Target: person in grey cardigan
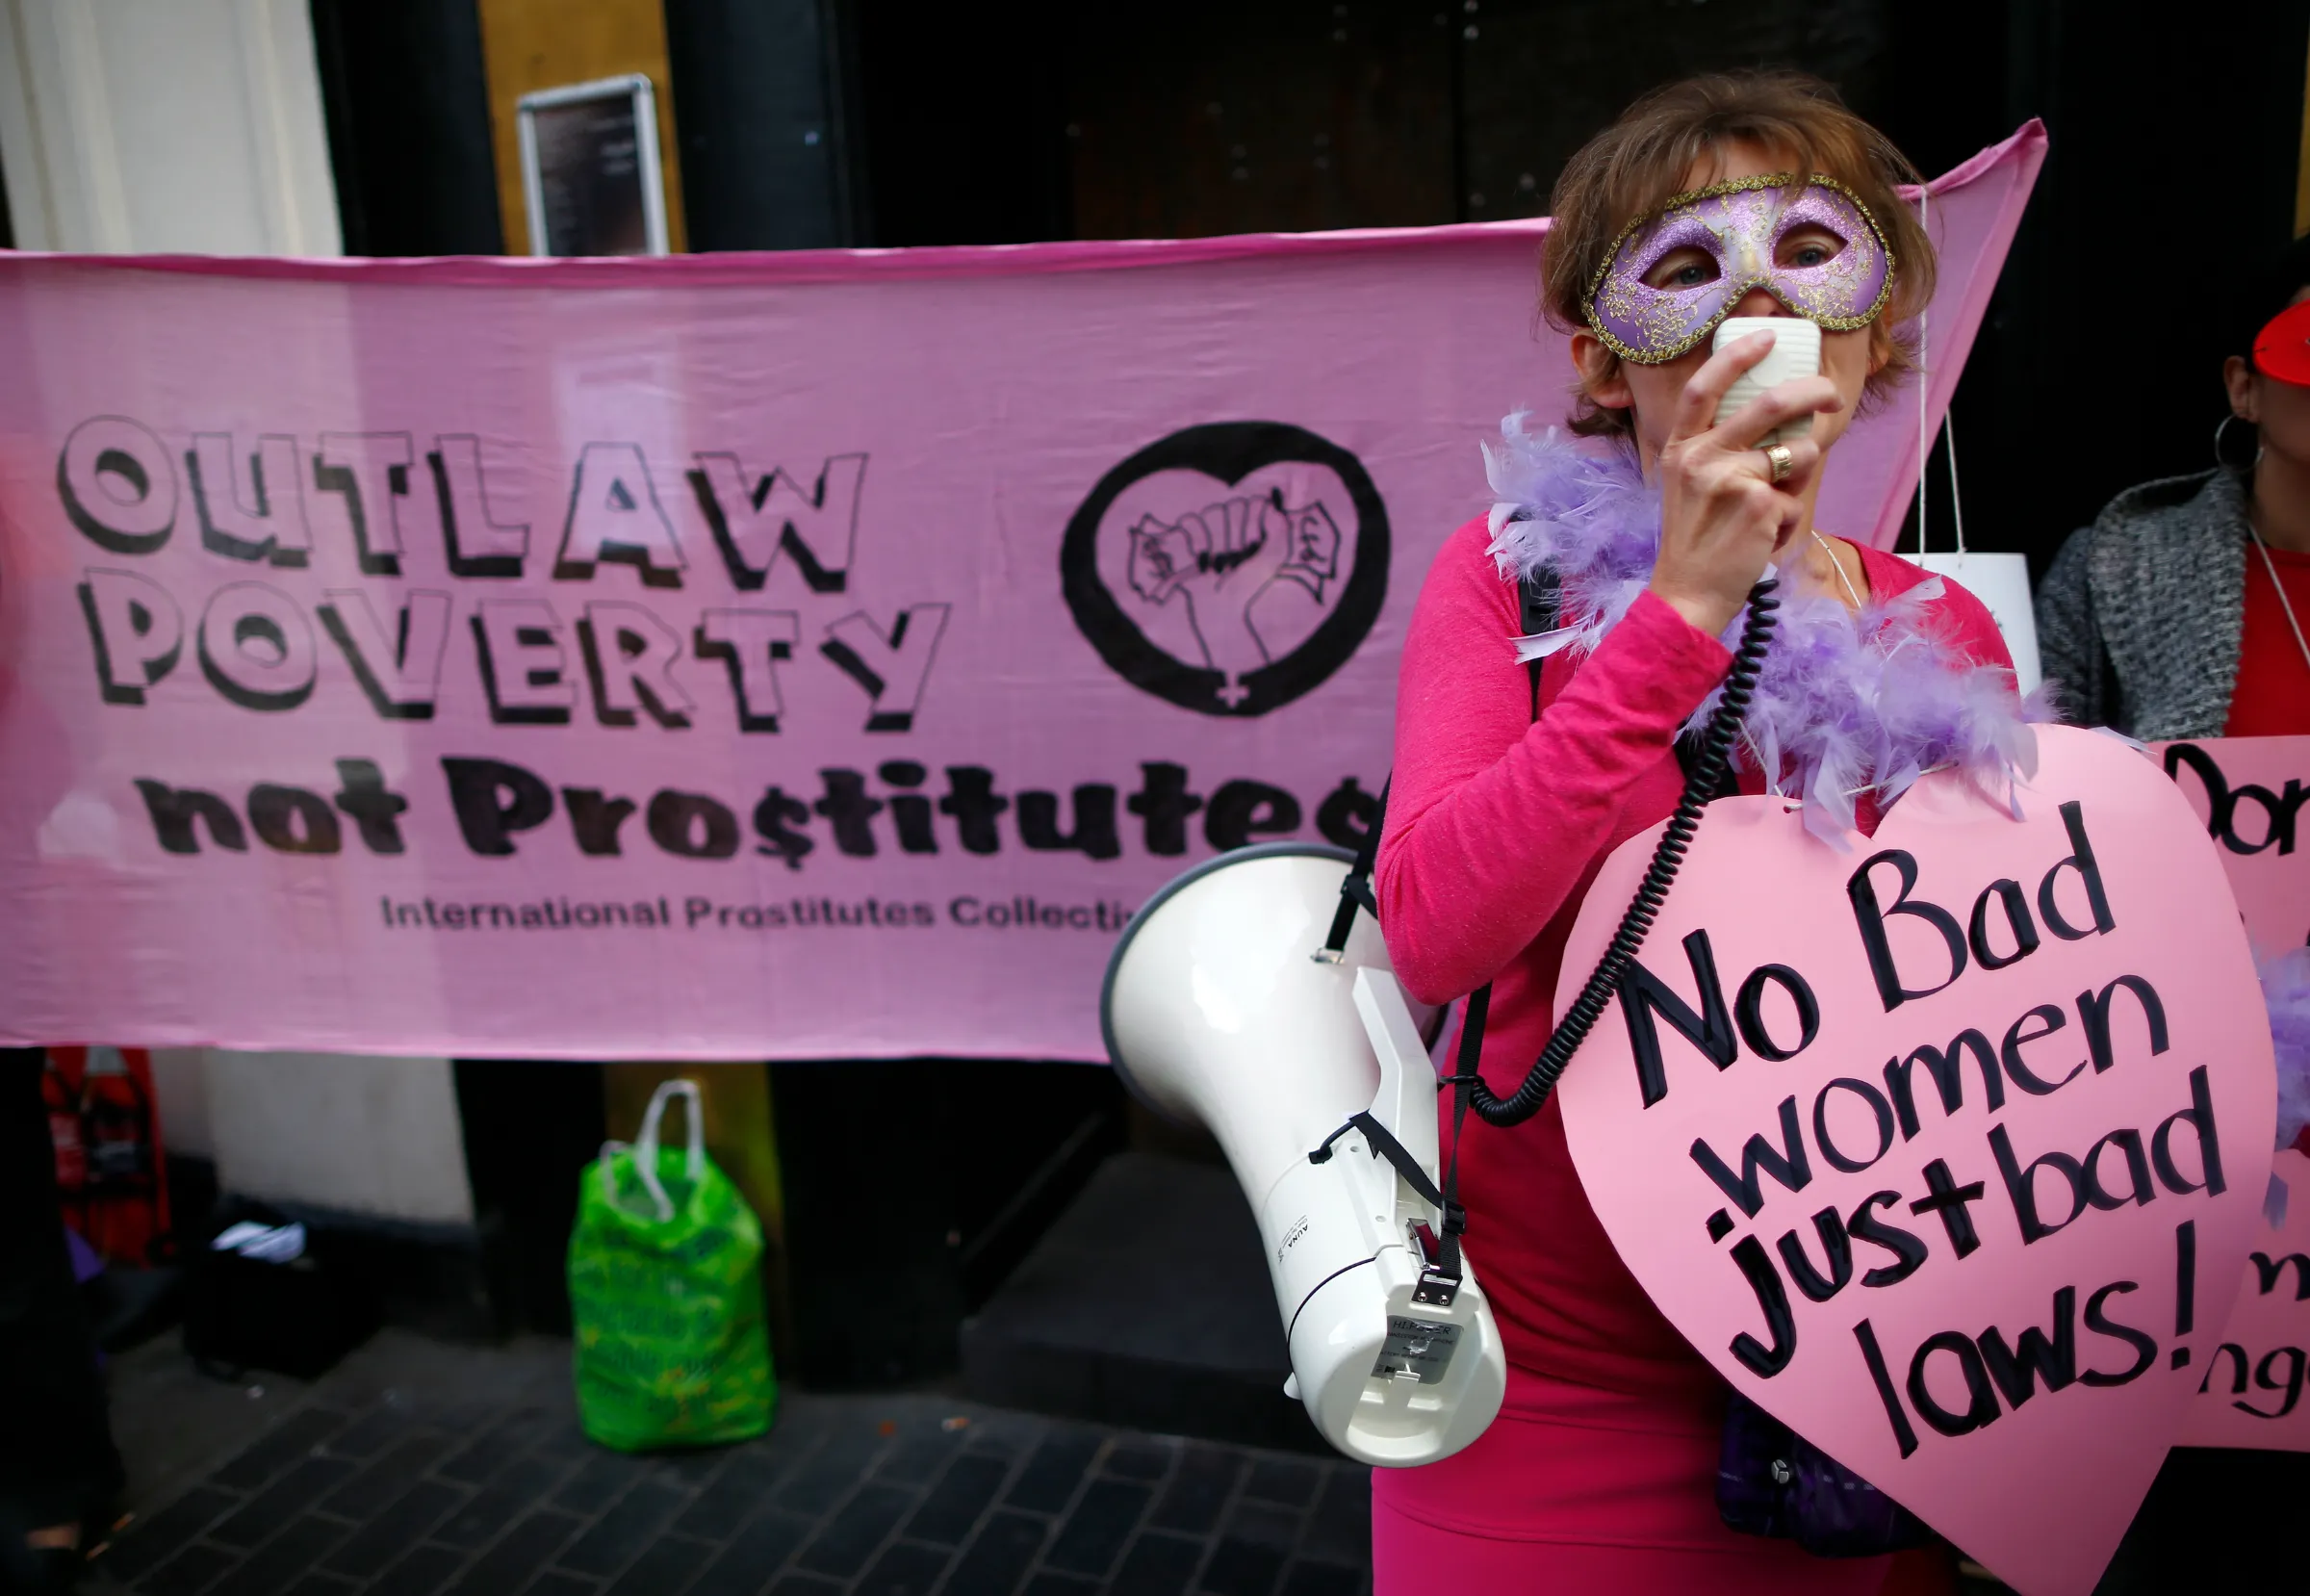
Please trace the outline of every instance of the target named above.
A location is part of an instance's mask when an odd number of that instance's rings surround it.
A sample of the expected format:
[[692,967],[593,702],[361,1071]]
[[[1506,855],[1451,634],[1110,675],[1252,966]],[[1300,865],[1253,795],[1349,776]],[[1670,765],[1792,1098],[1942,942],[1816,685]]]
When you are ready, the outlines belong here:
[[[2310,615],[2300,592],[2310,581],[2301,562],[2310,558],[2310,392],[2297,366],[2292,378],[2258,369],[2252,354],[2233,354],[2223,368],[2231,411],[2216,433],[2217,466],[2212,471],[2147,482],[2117,496],[2092,526],[2071,534],[2037,591],[2037,627],[2044,674],[2063,688],[2066,718],[2080,724],[2104,725],[2150,741],[2310,731],[2310,652],[2299,635]],[[2258,328],[2310,297],[2310,237],[2284,250],[2246,307],[2238,347],[2251,350]]]
[[[2233,347],[2256,352],[2228,358],[2223,373],[2230,409],[2218,431],[2215,470],[2141,484],[2118,496],[2091,526],[2071,534],[2037,593],[2037,623],[2044,676],[2063,686],[2065,718],[2155,741],[2310,732],[2310,653],[2299,628],[2310,616],[2310,238],[2288,247],[2246,305]],[[2178,1447],[2172,1450],[2097,1589],[2097,1596],[2143,1596],[2175,1590],[2220,1593],[2299,1588],[2302,1559],[2290,1539],[2271,1532],[2310,1497],[2310,1454]]]

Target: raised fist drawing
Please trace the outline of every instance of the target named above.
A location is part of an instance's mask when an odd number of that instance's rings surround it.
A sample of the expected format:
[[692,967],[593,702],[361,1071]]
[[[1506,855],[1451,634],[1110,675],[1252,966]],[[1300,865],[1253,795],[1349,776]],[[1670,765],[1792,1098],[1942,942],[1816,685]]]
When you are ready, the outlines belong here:
[[1225,679],[1218,696],[1232,708],[1248,695],[1241,678],[1273,661],[1251,612],[1255,603],[1278,581],[1295,581],[1321,604],[1326,583],[1337,576],[1342,534],[1322,502],[1287,509],[1279,493],[1233,498],[1166,525],[1148,514],[1130,529],[1129,584],[1145,602],[1162,606],[1182,598],[1205,664]]

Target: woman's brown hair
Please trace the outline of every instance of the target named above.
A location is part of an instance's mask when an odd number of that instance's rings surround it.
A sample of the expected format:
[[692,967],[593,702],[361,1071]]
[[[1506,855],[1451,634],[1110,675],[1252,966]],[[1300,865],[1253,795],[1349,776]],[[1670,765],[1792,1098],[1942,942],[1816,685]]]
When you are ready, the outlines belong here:
[[[1816,78],[1785,70],[1700,75],[1645,94],[1572,157],[1555,184],[1541,268],[1542,309],[1551,325],[1568,333],[1585,329],[1589,290],[1627,226],[1692,185],[1686,180],[1697,165],[1739,141],[1760,145],[1795,173],[1827,175],[1846,185],[1863,203],[1886,238],[1896,270],[1892,299],[1869,331],[1886,359],[1863,390],[1862,409],[1882,401],[1916,365],[1916,351],[1903,328],[1932,298],[1936,269],[1934,249],[1915,215],[1897,193],[1897,185],[1920,181],[1913,167],[1889,140],[1844,106],[1833,88]],[[1633,425],[1629,412],[1596,404],[1585,377],[1577,392],[1571,429],[1583,435],[1627,434]],[[1618,357],[1605,349],[1600,378],[1616,371]]]

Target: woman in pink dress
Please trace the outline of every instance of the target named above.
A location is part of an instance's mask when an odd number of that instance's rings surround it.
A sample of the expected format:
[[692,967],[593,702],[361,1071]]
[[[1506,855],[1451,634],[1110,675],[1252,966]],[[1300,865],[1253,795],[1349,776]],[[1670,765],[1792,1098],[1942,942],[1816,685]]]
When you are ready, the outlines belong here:
[[[1999,633],[1978,600],[1903,561],[1813,526],[1826,459],[1859,409],[1891,392],[1912,365],[1897,329],[1931,297],[1933,252],[1894,185],[1914,178],[1905,159],[1819,83],[1785,74],[1696,79],[1648,96],[1571,160],[1556,189],[1543,270],[1545,312],[1571,338],[1580,379],[1567,436],[1512,415],[1486,453],[1497,505],[1450,537],[1426,579],[1405,641],[1393,788],[1377,873],[1380,922],[1401,981],[1416,997],[1437,1004],[1495,983],[1480,1071],[1503,1096],[1520,1082],[1549,1036],[1562,947],[1588,883],[1608,852],[1669,816],[1684,784],[1676,748],[1728,673],[1750,588],[1773,566],[1781,579],[1780,624],[1740,744],[1743,786],[1802,797],[1816,830],[1865,829],[1919,770],[1959,762],[1990,783],[2007,778],[2023,716]],[[1478,1442],[1440,1464],[1374,1474],[1374,1564],[1378,1593],[1596,1591],[1620,1596],[1871,1596],[1886,1587],[1892,1558],[1825,1559],[1724,1528],[1713,1498],[1727,1388],[1652,1304],[1617,1255],[1581,1190],[1553,1101],[1513,1130],[1469,1120],[1459,1157],[1469,1253],[1489,1294],[1510,1359],[1507,1403]],[[1787,381],[1720,417],[1719,400],[1772,345],[1758,334],[1710,354],[1708,339],[1725,316],[1804,317],[1823,328],[1820,375]],[[1552,634],[1524,638],[1518,581],[1543,567],[1561,589]],[[1808,416],[1810,434],[1770,441],[1775,428]],[[1888,700],[1915,709],[1888,727],[1876,710]],[[1544,656],[1536,694],[1524,659]]]

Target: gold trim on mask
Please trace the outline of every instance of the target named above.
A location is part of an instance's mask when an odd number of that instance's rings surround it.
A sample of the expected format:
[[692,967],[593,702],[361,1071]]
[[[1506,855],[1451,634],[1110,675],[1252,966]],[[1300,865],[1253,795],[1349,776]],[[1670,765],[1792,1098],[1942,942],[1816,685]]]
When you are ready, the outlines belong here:
[[[1658,365],[1672,361],[1707,340],[1732,311],[1732,299],[1702,327],[1666,351],[1638,350],[1625,344],[1604,326],[1595,308],[1596,296],[1624,245],[1643,228],[1681,207],[1732,193],[1788,187],[1799,182],[1796,172],[1786,172],[1722,181],[1674,195],[1629,223],[1614,240],[1587,285],[1581,310],[1591,331],[1621,359],[1639,365]],[[1820,186],[1842,194],[1860,213],[1885,254],[1887,273],[1878,297],[1865,312],[1850,317],[1803,317],[1828,331],[1854,331],[1873,323],[1890,301],[1898,276],[1898,263],[1884,229],[1864,200],[1845,183],[1817,171],[1805,180],[1803,187]]]

